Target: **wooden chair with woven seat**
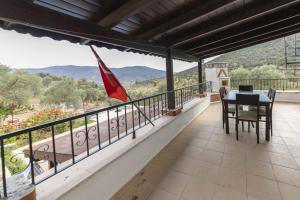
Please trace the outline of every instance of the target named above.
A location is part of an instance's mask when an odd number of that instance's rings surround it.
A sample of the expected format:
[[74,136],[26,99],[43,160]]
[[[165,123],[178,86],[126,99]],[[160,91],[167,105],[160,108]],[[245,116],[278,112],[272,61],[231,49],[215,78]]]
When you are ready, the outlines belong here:
[[[236,111],[235,115],[236,123],[236,138],[238,141],[239,137],[239,133],[238,126],[240,121],[243,122],[245,121],[249,123],[250,122],[251,122],[255,123],[256,127],[257,143],[259,143],[259,96],[258,94],[236,94]],[[254,111],[249,108],[249,110],[243,110],[244,105],[245,106],[250,106],[248,107],[256,108]]]
[[[226,114],[225,116],[225,105],[223,100],[225,96],[225,94],[226,96],[228,92],[226,88],[224,87],[220,87],[219,92],[221,100],[222,106],[222,114],[223,128],[224,128]],[[234,116],[235,112],[235,106],[231,104],[229,104],[228,107],[228,114],[232,114],[230,115]],[[230,118],[234,118],[235,117],[228,117]]]

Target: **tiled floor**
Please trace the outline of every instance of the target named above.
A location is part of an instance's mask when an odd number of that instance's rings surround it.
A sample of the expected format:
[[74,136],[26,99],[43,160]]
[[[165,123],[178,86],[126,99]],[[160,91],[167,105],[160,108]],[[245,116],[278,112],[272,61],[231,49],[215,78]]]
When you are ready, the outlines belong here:
[[[136,199],[159,200],[280,200],[300,200],[300,104],[275,103],[273,117],[274,134],[270,142],[264,142],[264,129],[261,130],[261,144],[256,145],[256,136],[252,127],[250,132],[241,132],[239,141],[235,141],[234,121],[231,121],[230,135],[226,135],[222,127],[221,116],[221,108],[220,104],[213,104],[202,114],[198,117],[157,156],[148,165],[141,173],[135,177],[134,186],[130,186],[130,184],[119,192],[115,199]],[[139,184],[143,186],[138,188]]]

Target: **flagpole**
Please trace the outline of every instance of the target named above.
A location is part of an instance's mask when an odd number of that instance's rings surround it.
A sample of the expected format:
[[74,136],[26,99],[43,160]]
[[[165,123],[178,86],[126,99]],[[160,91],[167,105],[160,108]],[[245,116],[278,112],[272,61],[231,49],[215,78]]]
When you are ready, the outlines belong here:
[[[140,109],[138,105],[136,105],[129,95],[126,93],[126,94],[128,98],[137,109],[143,116],[143,117],[149,121],[153,126],[155,126],[151,120],[147,117],[145,113],[143,113],[141,109]],[[133,110],[132,111],[133,113]]]

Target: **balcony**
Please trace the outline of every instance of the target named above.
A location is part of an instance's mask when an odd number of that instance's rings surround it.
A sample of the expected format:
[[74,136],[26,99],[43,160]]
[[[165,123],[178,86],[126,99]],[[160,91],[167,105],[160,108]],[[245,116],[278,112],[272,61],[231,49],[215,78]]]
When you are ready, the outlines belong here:
[[150,161],[148,165],[114,196],[113,200],[126,199],[169,200],[180,199],[188,200],[211,199],[241,200],[244,199],[253,200],[257,199],[264,200],[268,199],[273,200],[277,199],[292,200],[298,199],[300,192],[300,127],[299,123],[300,115],[300,104],[280,103],[279,102],[274,104],[274,133],[270,142],[264,141],[264,130],[260,131],[262,140],[262,144],[256,144],[256,139],[255,130],[251,129],[249,133],[246,131],[242,133],[239,141],[236,141],[233,126],[230,130],[231,134],[227,135],[222,127],[221,110],[221,104],[217,103],[211,105],[189,125],[153,159]]
[[[298,122],[300,118],[300,104],[277,101],[273,109],[273,135],[270,142],[265,141],[264,124],[260,124],[261,128],[260,132],[261,144],[256,144],[255,128],[250,128],[250,132],[241,130],[239,142],[235,139],[234,121],[230,121],[230,135],[226,134],[222,127],[221,110],[221,103],[211,103],[211,82],[200,84],[201,91],[207,91],[208,96],[199,96],[199,86],[191,86],[180,89],[174,91],[175,108],[182,111],[176,116],[168,116],[166,110],[168,92],[159,94],[119,105],[64,119],[8,134],[1,136],[2,160],[2,181],[1,196],[5,187],[8,197],[14,197],[16,188],[20,193],[36,188],[37,199],[80,199],[84,198],[95,199],[100,195],[102,199],[143,199],[147,200],[164,199],[181,199],[190,200],[202,198],[207,199],[280,199],[293,199],[290,193],[296,197],[300,194],[300,126]],[[5,142],[15,139],[15,144],[22,144],[22,147],[12,150],[13,155],[8,154],[11,145]],[[155,128],[134,108],[135,104],[155,123]],[[42,133],[50,136],[44,140],[33,141],[31,136]],[[13,171],[8,163],[21,161],[27,161],[26,167],[15,165]],[[63,124],[67,126],[67,131],[58,133]],[[84,122],[80,127],[74,127],[78,122]]]

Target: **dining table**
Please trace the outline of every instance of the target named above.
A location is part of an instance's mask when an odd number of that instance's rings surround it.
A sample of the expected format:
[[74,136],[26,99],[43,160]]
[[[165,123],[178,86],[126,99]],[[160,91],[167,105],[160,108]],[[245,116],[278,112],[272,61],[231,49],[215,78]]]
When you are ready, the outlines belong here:
[[228,106],[230,104],[236,104],[236,94],[250,94],[256,95],[254,94],[259,94],[259,106],[265,107],[266,113],[265,128],[266,140],[269,141],[270,139],[270,117],[267,116],[269,116],[271,100],[269,98],[263,91],[259,91],[255,90],[256,91],[243,92],[232,90],[223,98],[224,106],[225,118],[226,134],[229,134],[229,125]]

